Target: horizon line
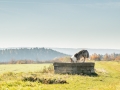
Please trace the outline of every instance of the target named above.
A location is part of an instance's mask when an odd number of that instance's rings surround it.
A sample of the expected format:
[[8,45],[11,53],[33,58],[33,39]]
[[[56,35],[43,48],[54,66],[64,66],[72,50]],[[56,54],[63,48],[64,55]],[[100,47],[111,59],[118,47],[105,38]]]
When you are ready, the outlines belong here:
[[56,48],[63,49],[61,48],[66,49],[113,49],[120,50],[119,48],[84,48],[78,47],[80,48],[76,47],[78,48],[72,47],[46,47],[40,46],[42,47],[34,46],[33,47],[25,46],[24,47],[22,46],[20,47],[0,47],[0,49],[11,49],[24,48],[44,48],[55,49]]

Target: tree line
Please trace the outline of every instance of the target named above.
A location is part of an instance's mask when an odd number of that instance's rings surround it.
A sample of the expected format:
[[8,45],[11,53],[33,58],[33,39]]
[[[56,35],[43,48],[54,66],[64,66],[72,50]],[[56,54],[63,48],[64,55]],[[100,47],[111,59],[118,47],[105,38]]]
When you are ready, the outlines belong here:
[[112,61],[110,60],[120,61],[120,54],[113,53],[111,54],[107,54],[107,53],[104,55],[102,55],[94,53],[94,55],[93,53],[90,57],[91,60],[102,61],[100,60]]

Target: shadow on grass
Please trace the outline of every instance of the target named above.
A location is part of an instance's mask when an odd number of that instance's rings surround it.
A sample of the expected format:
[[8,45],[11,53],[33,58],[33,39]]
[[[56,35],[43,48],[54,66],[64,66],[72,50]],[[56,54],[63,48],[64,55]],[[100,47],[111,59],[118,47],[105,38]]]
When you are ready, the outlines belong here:
[[[70,74],[72,73],[67,73],[69,75],[75,75],[88,76],[92,77],[96,77],[100,76],[96,73],[92,73],[88,74],[84,73],[76,74],[77,73],[73,74],[75,73]],[[64,74],[59,74],[61,75],[65,75],[66,73]]]
[[93,77],[97,77],[100,76],[96,73],[93,73],[89,74],[82,74],[85,75]]
[[83,73],[78,75],[87,76],[93,77],[97,77],[100,76],[96,73],[91,73],[89,74]]

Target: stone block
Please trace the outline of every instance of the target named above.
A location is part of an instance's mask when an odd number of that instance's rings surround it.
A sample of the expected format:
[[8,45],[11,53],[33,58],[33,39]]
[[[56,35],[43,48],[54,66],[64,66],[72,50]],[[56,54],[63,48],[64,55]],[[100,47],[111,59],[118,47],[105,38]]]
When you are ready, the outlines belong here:
[[52,64],[54,65],[54,73],[57,74],[90,74],[95,73],[94,68],[95,63],[90,62],[86,62],[84,63],[56,63]]

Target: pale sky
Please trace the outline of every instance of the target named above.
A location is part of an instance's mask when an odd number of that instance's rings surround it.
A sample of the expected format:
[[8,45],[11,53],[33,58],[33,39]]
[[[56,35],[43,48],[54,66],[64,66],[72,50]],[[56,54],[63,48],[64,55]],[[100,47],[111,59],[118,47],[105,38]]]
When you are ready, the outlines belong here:
[[120,0],[0,0],[0,48],[13,47],[51,47],[70,48],[93,48],[114,49],[120,49]]

